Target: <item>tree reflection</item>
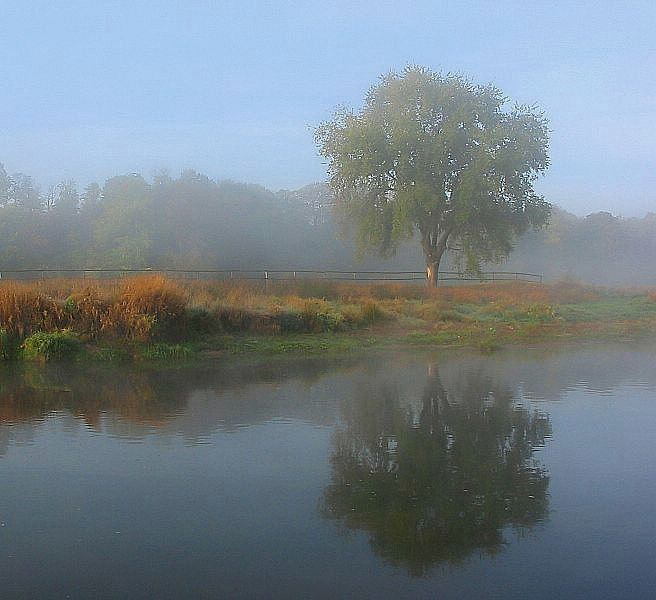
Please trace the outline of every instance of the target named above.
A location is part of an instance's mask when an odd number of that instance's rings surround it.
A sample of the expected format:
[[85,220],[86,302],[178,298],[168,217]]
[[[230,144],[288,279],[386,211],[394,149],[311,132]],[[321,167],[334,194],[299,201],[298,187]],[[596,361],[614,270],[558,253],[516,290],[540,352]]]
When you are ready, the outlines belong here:
[[333,470],[332,481],[325,491],[321,509],[325,516],[338,520],[349,530],[368,531],[374,551],[391,563],[405,566],[413,575],[421,575],[438,562],[462,560],[476,550],[491,554],[498,552],[504,542],[503,528],[510,525],[523,530],[544,519],[547,513],[548,475],[533,457],[533,449],[543,444],[550,431],[549,416],[515,406],[511,392],[491,387],[490,383],[476,374],[469,376],[457,390],[446,393],[436,368],[431,368],[419,405],[402,401],[401,390],[391,385],[363,386],[344,410],[344,426],[336,431],[331,459]]

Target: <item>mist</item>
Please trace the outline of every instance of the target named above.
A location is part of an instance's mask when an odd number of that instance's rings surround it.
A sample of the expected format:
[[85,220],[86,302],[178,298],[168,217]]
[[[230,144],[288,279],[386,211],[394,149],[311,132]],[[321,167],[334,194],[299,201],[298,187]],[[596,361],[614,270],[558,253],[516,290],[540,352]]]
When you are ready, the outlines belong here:
[[[28,175],[17,173],[10,175],[0,165],[0,264],[3,270],[113,268],[117,269],[262,270],[373,270],[424,271],[424,261],[419,242],[413,238],[401,244],[394,255],[387,257],[361,253],[333,213],[334,197],[326,184],[311,184],[295,190],[271,191],[259,185],[217,180],[189,169],[174,177],[164,170],[150,179],[135,173],[111,177],[101,185],[93,182],[80,190],[73,179],[45,188]],[[581,218],[555,206],[548,227],[522,236],[506,263],[482,265],[486,268],[543,274],[546,281],[569,279],[604,285],[644,286],[656,284],[656,214],[650,213],[641,218],[625,218],[600,211]],[[449,256],[444,268],[459,269],[456,256]]]

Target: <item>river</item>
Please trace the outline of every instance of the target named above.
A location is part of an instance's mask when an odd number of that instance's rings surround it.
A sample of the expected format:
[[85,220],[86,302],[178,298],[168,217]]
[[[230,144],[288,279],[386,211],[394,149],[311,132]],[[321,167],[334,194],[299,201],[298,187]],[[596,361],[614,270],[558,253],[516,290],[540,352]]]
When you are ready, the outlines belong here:
[[3,598],[526,598],[646,598],[656,589],[656,519],[654,515],[656,434],[656,344],[625,343],[509,349],[488,355],[465,351],[371,355],[341,360],[303,359],[204,365],[192,368],[145,368],[84,365],[16,365],[0,370],[0,577]]

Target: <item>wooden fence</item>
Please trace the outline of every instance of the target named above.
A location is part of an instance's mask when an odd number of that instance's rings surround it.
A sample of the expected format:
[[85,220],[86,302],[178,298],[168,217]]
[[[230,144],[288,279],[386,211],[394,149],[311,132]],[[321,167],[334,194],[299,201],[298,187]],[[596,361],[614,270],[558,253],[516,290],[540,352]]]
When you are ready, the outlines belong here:
[[[232,280],[256,280],[267,281],[313,279],[372,282],[399,281],[426,281],[426,271],[350,271],[328,270],[276,270],[272,269],[246,270],[237,269],[227,270],[181,269],[24,269],[0,271],[0,279],[25,280],[60,278],[119,278],[142,274],[159,274],[171,277],[189,279]],[[543,274],[501,271],[484,271],[476,274],[453,271],[440,271],[438,277],[439,281],[458,282],[509,281],[521,281],[537,283],[543,283]]]

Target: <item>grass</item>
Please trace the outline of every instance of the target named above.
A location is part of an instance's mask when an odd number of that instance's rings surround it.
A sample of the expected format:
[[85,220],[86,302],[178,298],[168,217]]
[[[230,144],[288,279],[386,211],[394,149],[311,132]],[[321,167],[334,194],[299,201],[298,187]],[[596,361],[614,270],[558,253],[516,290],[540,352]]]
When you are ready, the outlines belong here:
[[45,361],[66,359],[70,359],[76,356],[80,350],[80,344],[78,339],[68,331],[57,331],[53,332],[37,332],[26,338],[22,346],[24,357],[28,359]]
[[107,281],[50,280],[27,283],[0,282],[0,359],[7,360],[21,356],[49,360],[80,355],[98,361],[109,362],[129,359],[179,361],[201,356],[219,356],[243,353],[283,354],[288,353],[343,353],[373,346],[405,345],[418,346],[471,346],[489,352],[505,344],[552,338],[623,337],[656,331],[656,291],[604,289],[567,282],[544,285],[517,282],[474,284],[433,289],[411,284],[369,284],[320,281],[270,282],[265,289],[259,282],[179,281],[156,276]]

